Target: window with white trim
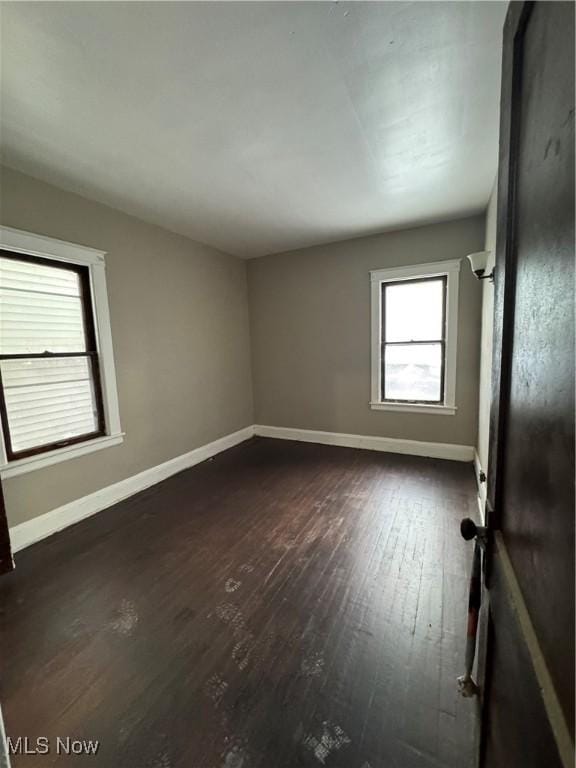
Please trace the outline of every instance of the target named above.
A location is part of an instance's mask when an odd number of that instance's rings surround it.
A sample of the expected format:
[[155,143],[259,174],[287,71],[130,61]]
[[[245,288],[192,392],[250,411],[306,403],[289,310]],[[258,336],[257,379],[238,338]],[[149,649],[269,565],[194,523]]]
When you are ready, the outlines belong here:
[[103,252],[2,227],[0,234],[0,395],[1,445],[0,468],[3,478],[120,442],[121,438],[105,279]]
[[372,354],[372,385],[371,408],[383,410],[394,410],[453,415],[456,410],[455,399],[459,260],[379,270],[371,272]]

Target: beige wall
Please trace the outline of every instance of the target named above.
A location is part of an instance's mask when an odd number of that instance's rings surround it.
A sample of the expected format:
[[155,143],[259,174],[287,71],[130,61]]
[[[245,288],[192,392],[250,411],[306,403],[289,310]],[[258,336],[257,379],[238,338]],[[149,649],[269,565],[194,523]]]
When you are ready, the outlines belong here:
[[[488,441],[491,395],[492,352],[494,285],[488,281],[482,281],[482,309],[481,332],[480,375],[478,430],[477,450],[481,468],[487,471],[489,447]],[[493,269],[495,263],[496,243],[497,187],[495,183],[490,199],[486,216],[485,238],[484,249],[491,252],[487,265],[487,274]]]
[[[388,413],[370,410],[370,269],[463,257],[489,243],[494,219],[492,200],[486,233],[482,216],[306,249],[245,262],[9,169],[2,169],[1,220],[3,224],[107,251],[107,277],[122,426],[127,433],[123,444],[3,481],[10,525],[23,522],[255,422],[261,424],[472,445],[483,451],[486,423],[482,421],[477,443],[477,413],[485,414],[491,325],[484,323],[482,389],[479,394],[480,315],[482,291],[465,262],[461,271],[456,416]],[[491,316],[491,293],[484,286],[484,313]],[[253,413],[251,363],[256,409]]]
[[305,249],[251,260],[248,267],[251,325],[253,375],[256,409],[256,423],[260,424],[469,445],[476,446],[477,430],[481,289],[466,263],[461,264],[460,283],[456,416],[385,412],[370,410],[370,293],[369,270],[458,258],[482,249],[484,240],[484,216],[460,220]]
[[10,525],[17,524],[253,423],[246,274],[245,262],[99,204],[87,200],[8,169],[2,169],[1,220],[2,224],[107,251],[107,277],[121,419],[126,436],[123,444],[3,481]]

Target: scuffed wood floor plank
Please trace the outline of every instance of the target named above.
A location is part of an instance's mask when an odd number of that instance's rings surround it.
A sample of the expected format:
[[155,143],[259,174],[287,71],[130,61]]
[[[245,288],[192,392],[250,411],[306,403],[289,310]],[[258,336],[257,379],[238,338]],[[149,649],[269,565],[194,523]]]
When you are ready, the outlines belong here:
[[51,754],[13,757],[13,766],[94,765],[103,768],[293,768],[323,765],[336,768],[469,768],[473,762],[475,704],[456,698],[456,676],[462,672],[469,550],[459,537],[458,520],[474,511],[475,491],[471,467],[451,462],[257,438],[183,473],[18,554],[16,571],[0,580],[2,672],[1,694],[9,736],[96,739],[101,743],[95,758]]

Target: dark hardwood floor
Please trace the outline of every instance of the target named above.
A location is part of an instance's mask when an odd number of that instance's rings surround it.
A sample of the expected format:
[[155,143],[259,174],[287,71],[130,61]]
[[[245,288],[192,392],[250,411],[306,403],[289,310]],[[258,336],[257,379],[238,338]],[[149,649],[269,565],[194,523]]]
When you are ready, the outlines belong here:
[[[469,768],[473,755],[475,703],[457,696],[456,678],[463,670],[470,547],[459,537],[459,518],[475,514],[474,477],[469,464],[256,438],[17,554],[17,570],[1,578],[1,694],[8,736],[50,737],[52,750],[48,755],[14,756],[13,766],[98,766],[104,768],[287,768],[302,766],[353,768]],[[56,736],[100,740],[97,756],[68,756],[55,753]]]

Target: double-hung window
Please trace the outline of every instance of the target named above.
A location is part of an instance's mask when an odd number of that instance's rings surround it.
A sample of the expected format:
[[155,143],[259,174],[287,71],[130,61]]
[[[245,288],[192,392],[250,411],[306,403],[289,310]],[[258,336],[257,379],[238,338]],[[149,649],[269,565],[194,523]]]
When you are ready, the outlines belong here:
[[77,455],[121,440],[105,284],[103,254],[89,249],[3,228],[0,243],[0,415],[2,431],[2,475],[7,476]]
[[378,270],[371,273],[372,289],[372,388],[371,407],[379,409],[452,414],[456,411],[455,395],[459,260],[406,267]]

